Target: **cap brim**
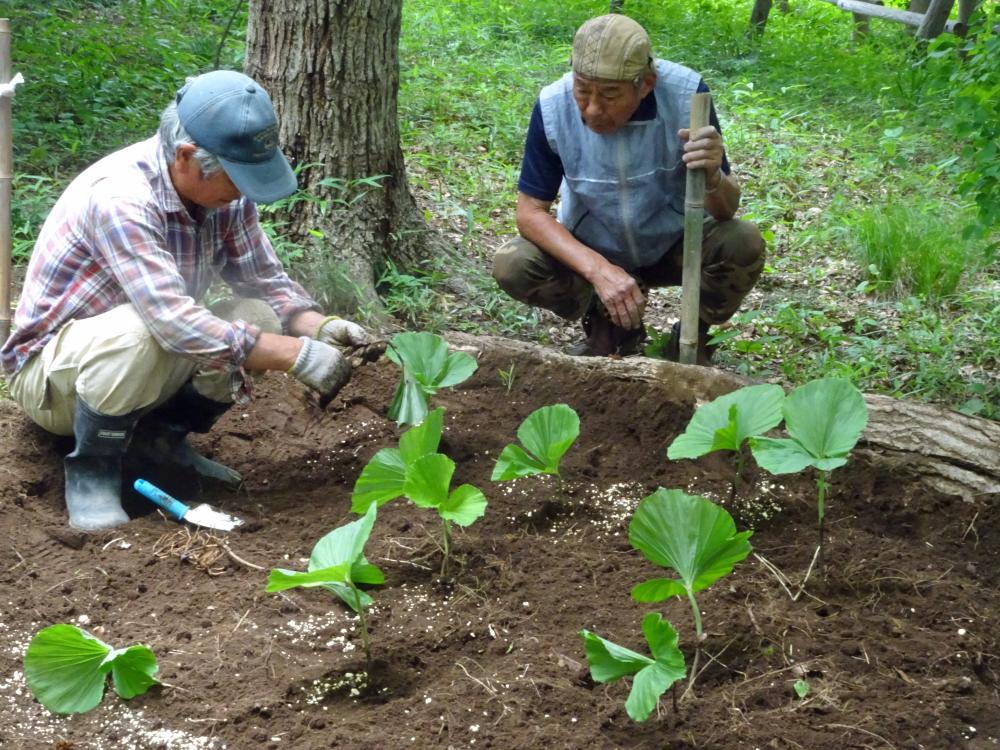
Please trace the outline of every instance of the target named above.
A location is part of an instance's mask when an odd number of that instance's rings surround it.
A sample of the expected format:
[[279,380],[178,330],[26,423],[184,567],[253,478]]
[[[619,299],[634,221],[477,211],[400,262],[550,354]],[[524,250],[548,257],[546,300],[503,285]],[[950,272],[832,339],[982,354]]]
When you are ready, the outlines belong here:
[[270,203],[289,196],[297,190],[297,180],[288,162],[280,150],[276,149],[273,156],[265,161],[253,163],[233,161],[221,156],[218,157],[228,176],[241,193],[255,203]]

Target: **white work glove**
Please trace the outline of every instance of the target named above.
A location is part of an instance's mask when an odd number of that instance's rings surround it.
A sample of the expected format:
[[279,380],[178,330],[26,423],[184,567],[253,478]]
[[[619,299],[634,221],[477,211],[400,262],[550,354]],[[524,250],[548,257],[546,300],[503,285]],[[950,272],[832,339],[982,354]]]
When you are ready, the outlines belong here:
[[299,355],[289,372],[301,382],[319,393],[323,405],[329,402],[349,380],[351,376],[351,365],[345,356],[336,348],[326,343],[303,336],[299,338],[303,343]]
[[371,343],[371,337],[361,326],[353,322],[333,316],[329,316],[322,321],[315,336],[316,340],[333,346],[358,347]]

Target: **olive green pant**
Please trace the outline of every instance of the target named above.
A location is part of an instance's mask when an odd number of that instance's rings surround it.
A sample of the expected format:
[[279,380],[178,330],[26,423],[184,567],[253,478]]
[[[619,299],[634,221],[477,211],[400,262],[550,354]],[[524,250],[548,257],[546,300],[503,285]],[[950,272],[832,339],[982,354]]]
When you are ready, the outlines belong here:
[[[755,224],[741,220],[718,221],[708,218],[704,225],[700,293],[700,319],[709,324],[718,324],[730,319],[762,273],[765,256],[765,243]],[[500,287],[513,298],[530,305],[545,308],[566,319],[577,319],[587,311],[593,297],[593,288],[588,282],[527,240],[519,236],[505,243],[494,257],[493,274]],[[641,283],[649,287],[681,286],[682,280],[683,242],[683,238],[668,249],[658,263],[629,272]]]
[[[149,410],[165,402],[190,378],[197,391],[208,398],[224,403],[232,401],[230,374],[224,370],[201,370],[195,360],[165,350],[156,341],[132,305],[124,304],[94,317],[69,322],[35,355],[29,360],[9,383],[11,396],[37,425],[55,434],[71,435],[77,395],[94,410],[106,415],[123,415],[142,409]],[[259,300],[237,299],[216,304],[210,308],[218,316],[228,320],[243,319],[268,332],[281,332],[281,324],[267,303]]]

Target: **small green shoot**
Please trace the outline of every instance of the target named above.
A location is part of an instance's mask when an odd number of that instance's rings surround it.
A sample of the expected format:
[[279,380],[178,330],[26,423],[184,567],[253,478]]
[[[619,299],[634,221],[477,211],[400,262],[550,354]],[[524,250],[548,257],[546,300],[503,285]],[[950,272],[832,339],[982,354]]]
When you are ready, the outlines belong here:
[[587,630],[579,631],[583,639],[592,678],[598,683],[612,682],[629,675],[634,675],[632,687],[625,705],[628,715],[635,721],[640,722],[646,720],[658,702],[661,695],[675,682],[686,677],[684,657],[677,645],[679,636],[669,622],[665,621],[659,613],[649,613],[643,619],[642,628],[653,659],[604,639]]
[[372,598],[358,588],[359,584],[376,585],[384,583],[384,575],[378,567],[369,563],[363,555],[363,550],[376,519],[377,503],[371,503],[363,517],[333,530],[320,539],[313,548],[306,573],[275,568],[269,575],[266,592],[277,592],[296,587],[323,587],[337,595],[359,616],[361,634],[367,662],[371,661],[370,643],[364,609],[375,602]]
[[797,679],[793,685],[793,689],[800,700],[804,700],[808,695],[810,691],[810,685],[805,679]]
[[48,710],[59,714],[82,713],[95,708],[102,701],[108,672],[112,675],[114,687],[119,696],[127,700],[144,693],[158,682],[154,677],[159,668],[154,653],[145,645],[135,645],[122,649],[115,649],[82,629],[68,624],[56,624],[43,629],[36,634],[29,644],[24,657],[24,673],[29,688],[37,700]]
[[491,476],[492,481],[503,481],[538,474],[554,474],[559,476],[559,466],[563,456],[579,435],[580,427],[578,414],[566,404],[555,404],[538,409],[527,417],[517,430],[517,435],[525,448],[510,443],[503,449]]
[[819,544],[819,558],[821,568],[824,530],[825,504],[829,472],[847,463],[849,453],[856,444],[867,424],[868,414],[863,395],[850,381],[838,378],[827,378],[812,381],[793,390],[785,400],[782,409],[789,438],[751,437],[750,443],[754,458],[761,467],[775,475],[795,473],[811,466],[817,469]]
[[735,523],[727,510],[703,497],[686,495],[683,491],[660,489],[640,501],[629,526],[629,542],[654,564],[674,570],[681,578],[655,578],[638,585],[632,589],[632,598],[641,602],[658,602],[675,595],[687,597],[692,609],[698,641],[703,639],[701,615],[694,594],[731,572],[735,564],[746,558],[752,549],[748,540],[753,532],[749,530],[737,533]]
[[511,392],[515,381],[515,364],[512,360],[510,367],[506,370],[502,369],[498,369],[498,375],[508,394]]
[[404,494],[417,506],[423,508],[434,507],[442,520],[442,558],[441,576],[446,574],[449,557],[450,524],[455,523],[465,528],[484,515],[488,502],[480,489],[465,483],[452,491],[450,485],[456,464],[444,454],[434,453],[420,457],[407,469],[404,490]]
[[696,410],[684,432],[675,439],[668,448],[667,455],[672,460],[687,458],[693,459],[718,450],[730,450],[735,452],[737,480],[742,480],[744,464],[742,445],[748,437],[761,434],[777,426],[782,418],[783,389],[777,385],[764,384],[745,387],[719,397]]
[[389,408],[388,416],[400,425],[419,425],[427,415],[429,400],[439,389],[456,385],[466,380],[474,373],[478,366],[474,358],[463,352],[449,354],[447,344],[441,336],[426,332],[403,332],[395,335],[390,342],[387,354],[390,360],[402,368],[401,379]]

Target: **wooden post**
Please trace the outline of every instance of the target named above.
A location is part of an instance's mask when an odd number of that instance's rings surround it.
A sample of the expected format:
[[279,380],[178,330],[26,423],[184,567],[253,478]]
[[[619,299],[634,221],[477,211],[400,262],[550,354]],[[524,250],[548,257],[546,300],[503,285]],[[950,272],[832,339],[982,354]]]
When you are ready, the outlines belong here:
[[750,19],[749,33],[753,36],[758,36],[763,34],[772,4],[772,0],[755,0]]
[[[686,180],[682,277],[681,326],[679,345],[679,361],[684,364],[695,364],[697,359],[698,328],[699,318],[702,246],[704,215],[705,169],[686,169]],[[692,137],[697,130],[708,125],[711,105],[711,95],[707,93],[692,94],[691,104],[690,129]]]
[[[0,342],[6,341],[11,332],[11,249],[12,243],[11,220],[11,182],[13,174],[12,134],[12,96],[0,96]],[[10,33],[10,23],[8,18],[0,18],[0,84],[10,83],[11,78]]]
[[954,4],[955,0],[931,0],[930,6],[924,15],[923,20],[917,31],[917,37],[921,39],[932,39],[938,36],[945,30],[950,12]]

